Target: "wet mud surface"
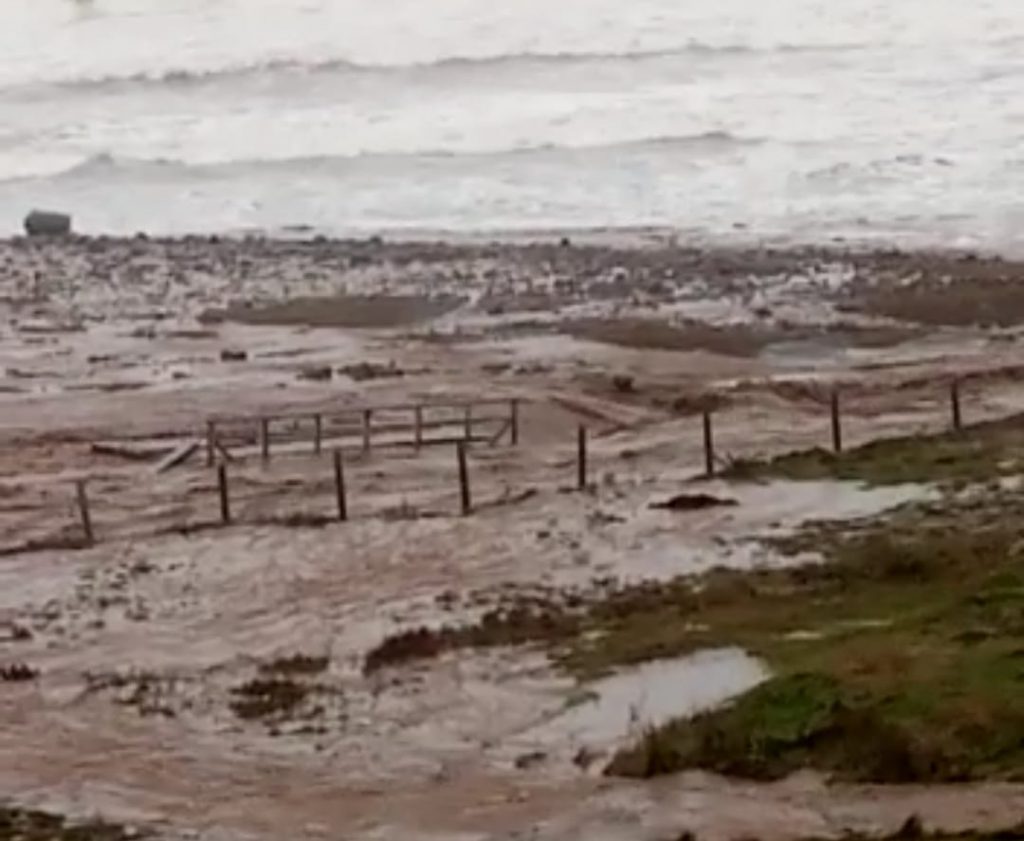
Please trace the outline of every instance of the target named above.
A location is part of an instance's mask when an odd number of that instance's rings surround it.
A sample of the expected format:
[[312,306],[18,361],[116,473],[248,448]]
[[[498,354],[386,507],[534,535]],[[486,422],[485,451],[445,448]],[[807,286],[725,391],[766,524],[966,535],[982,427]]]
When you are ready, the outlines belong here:
[[[972,283],[1012,285],[1021,268],[1010,262],[962,255],[687,249],[666,243],[618,245],[277,242],[195,239],[0,243],[0,620],[0,666],[29,668],[0,683],[0,796],[78,818],[102,816],[170,838],[554,838],[663,839],[689,830],[706,839],[836,837],[845,831],[892,832],[915,812],[931,827],[996,829],[1020,817],[1024,793],[1010,783],[892,789],[829,785],[811,774],[761,786],[692,773],[644,784],[599,776],[608,756],[661,717],[716,705],[761,679],[764,666],[741,651],[707,652],[578,683],[536,646],[469,648],[366,673],[366,653],[402,630],[466,625],[510,599],[595,589],[609,581],[663,580],[720,567],[744,569],[792,563],[756,538],[791,532],[807,519],[861,518],[934,493],[917,485],[869,488],[831,481],[691,485],[704,466],[700,412],[714,408],[718,464],[829,443],[830,393],[841,387],[847,443],[948,426],[950,378],[960,378],[967,421],[1004,416],[1024,408],[1011,291],[993,318],[950,302]],[[346,452],[351,521],[336,523],[329,447],[317,458],[310,447],[310,416],[353,407],[481,397],[522,400],[520,446],[475,444],[469,453],[476,513],[461,517],[452,447]],[[258,426],[246,427],[252,445],[230,466],[235,523],[219,527],[216,478],[199,457],[159,473],[161,458],[203,435],[207,417],[289,414],[269,463],[258,458]],[[82,547],[74,481],[87,479],[97,545]],[[576,493],[576,428],[590,430],[590,489]],[[659,503],[699,492],[737,504],[662,511]]]

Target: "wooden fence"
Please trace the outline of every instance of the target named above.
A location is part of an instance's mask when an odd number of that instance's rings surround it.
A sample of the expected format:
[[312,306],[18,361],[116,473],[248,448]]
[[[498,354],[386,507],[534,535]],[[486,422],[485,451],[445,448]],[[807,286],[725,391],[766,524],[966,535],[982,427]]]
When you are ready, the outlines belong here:
[[334,411],[234,417],[224,416],[207,419],[205,435],[206,464],[211,468],[219,458],[229,461],[256,455],[267,461],[275,454],[320,453],[325,449],[357,450],[368,455],[374,448],[401,447],[420,448],[441,445],[484,443],[494,446],[507,438],[510,445],[517,446],[519,438],[519,399],[511,398],[345,407]]
[[[337,509],[332,519],[346,521],[349,517],[344,465],[347,453],[367,454],[375,447],[414,447],[454,445],[453,476],[457,478],[461,515],[466,516],[474,512],[467,449],[472,442],[495,445],[506,437],[513,446],[519,443],[519,399],[506,399],[348,408],[331,413],[278,415],[258,417],[211,419],[207,427],[206,451],[208,463],[216,468],[219,523],[225,526],[235,521],[232,513],[229,463],[253,454],[268,460],[273,451],[301,453],[333,451],[333,475]],[[98,539],[90,512],[90,502],[84,480],[78,480],[73,486],[81,534],[64,547],[36,544],[0,549],[0,554],[46,548],[72,548],[91,545]],[[703,476],[714,477],[720,463],[716,451],[713,412],[705,411],[701,417],[704,463]],[[582,492],[590,487],[588,460],[588,429],[581,424],[576,431],[575,485]],[[835,390],[828,399],[832,449],[838,454],[843,451],[842,394]],[[965,431],[959,381],[950,383],[950,429],[957,433]],[[191,443],[193,451],[200,447],[198,442]]]

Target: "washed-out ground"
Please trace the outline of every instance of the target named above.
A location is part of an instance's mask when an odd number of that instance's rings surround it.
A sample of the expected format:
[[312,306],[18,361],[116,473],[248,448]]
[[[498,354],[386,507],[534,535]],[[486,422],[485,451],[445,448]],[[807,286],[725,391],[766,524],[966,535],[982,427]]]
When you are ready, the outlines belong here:
[[[0,665],[0,800],[173,838],[609,838],[801,838],[893,832],[912,814],[930,828],[990,830],[1015,825],[1024,813],[1024,787],[1009,780],[893,787],[832,782],[808,770],[770,784],[729,780],[699,772],[635,782],[601,775],[613,755],[656,725],[716,707],[770,677],[770,665],[736,646],[719,646],[586,676],[554,665],[544,645],[466,647],[368,671],[365,656],[402,631],[468,626],[507,605],[570,597],[585,600],[611,588],[729,569],[780,569],[809,560],[779,546],[809,521],[862,521],[897,507],[938,501],[946,491],[933,481],[842,481],[830,470],[764,470],[758,481],[691,482],[704,469],[700,412],[713,408],[719,467],[830,443],[829,400],[839,387],[845,444],[948,428],[950,381],[959,379],[964,421],[975,423],[1024,411],[1019,343],[1024,304],[1021,266],[975,255],[697,250],[659,241],[557,240],[547,244],[100,240],[0,243]],[[334,488],[330,459],[301,448],[231,462],[235,524],[219,528],[215,477],[198,457],[163,473],[155,468],[168,452],[201,436],[207,417],[326,413],[366,405],[483,398],[522,400],[520,444],[475,445],[469,454],[475,513],[460,517],[455,455],[451,446],[346,451],[350,522],[331,522]],[[86,478],[97,545],[80,549],[74,480]],[[590,488],[575,490],[576,427],[589,428]],[[686,511],[652,507],[684,492],[736,503]],[[996,458],[993,471],[1012,479],[1017,469]]]

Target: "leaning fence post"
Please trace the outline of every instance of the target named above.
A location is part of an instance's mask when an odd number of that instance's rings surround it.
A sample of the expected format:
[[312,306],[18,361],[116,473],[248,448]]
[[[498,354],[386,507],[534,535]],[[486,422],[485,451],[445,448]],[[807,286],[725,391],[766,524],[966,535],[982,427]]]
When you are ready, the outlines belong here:
[[323,430],[322,415],[318,413],[313,416],[314,426],[314,437],[313,441],[314,453],[318,456],[322,451],[322,434]]
[[371,446],[371,436],[372,410],[366,409],[363,413],[363,451],[366,455],[370,452]]
[[831,423],[833,450],[837,454],[842,453],[842,432],[840,408],[840,401],[838,389],[833,389],[831,396]]
[[95,541],[86,489],[86,484],[84,480],[77,480],[75,484],[76,486],[76,497],[84,536],[87,544],[92,545]]
[[517,446],[519,442],[519,400],[514,398],[510,402],[510,442],[512,446]]
[[343,461],[342,453],[340,449],[335,449],[333,455],[335,488],[338,514],[339,520],[343,522],[347,521],[348,517],[345,480],[344,476]]
[[715,476],[715,460],[712,415],[708,409],[703,412],[703,436],[705,463],[705,474],[708,478]]
[[221,520],[224,525],[230,524],[231,518],[227,471],[225,463],[220,463],[217,470]]
[[265,461],[269,460],[270,454],[269,420],[265,417],[260,417],[260,436],[261,458]]
[[463,516],[468,516],[472,509],[465,442],[459,441],[456,446],[457,452],[461,505],[461,511]]
[[955,377],[951,384],[950,390],[951,398],[952,422],[954,432],[961,432],[963,427],[962,420],[960,394],[960,381]]
[[587,485],[587,428],[581,424],[578,428],[577,443],[577,480],[578,490],[582,491],[586,489]]
[[206,432],[206,455],[207,467],[213,467],[215,460],[216,432],[216,424],[214,420],[208,420]]

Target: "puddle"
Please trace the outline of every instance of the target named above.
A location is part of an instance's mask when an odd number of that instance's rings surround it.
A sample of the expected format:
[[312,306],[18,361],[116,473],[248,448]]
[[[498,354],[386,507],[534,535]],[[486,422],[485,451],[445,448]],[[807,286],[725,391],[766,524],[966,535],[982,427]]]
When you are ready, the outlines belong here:
[[586,699],[525,735],[528,740],[547,747],[568,741],[573,747],[610,749],[649,727],[661,725],[674,718],[693,715],[713,708],[763,682],[769,675],[763,663],[737,647],[705,650],[682,658],[650,662],[586,685]]
[[807,556],[787,557],[757,539],[791,533],[807,522],[818,520],[841,521],[863,519],[914,501],[928,501],[939,497],[935,488],[916,484],[871,488],[853,482],[780,480],[761,484],[707,483],[701,487],[713,495],[737,500],[737,505],[690,512],[651,510],[649,503],[679,491],[681,484],[662,484],[648,496],[623,503],[614,501],[600,504],[600,510],[621,520],[604,530],[593,528],[564,562],[556,560],[551,572],[551,582],[561,586],[584,584],[597,576],[612,576],[624,582],[647,580],[669,580],[681,575],[699,574],[713,568],[751,569],[783,566],[809,562]]
[[756,510],[758,518],[762,520],[776,519],[783,527],[794,527],[806,522],[819,519],[838,520],[853,519],[875,515],[910,502],[935,500],[939,497],[938,490],[921,484],[869,487],[856,482],[823,480],[819,481],[800,481],[778,480],[756,485],[723,485],[723,493],[730,493],[739,498],[741,506]]

